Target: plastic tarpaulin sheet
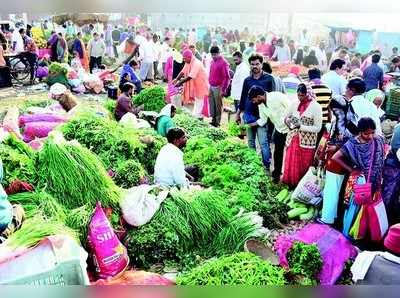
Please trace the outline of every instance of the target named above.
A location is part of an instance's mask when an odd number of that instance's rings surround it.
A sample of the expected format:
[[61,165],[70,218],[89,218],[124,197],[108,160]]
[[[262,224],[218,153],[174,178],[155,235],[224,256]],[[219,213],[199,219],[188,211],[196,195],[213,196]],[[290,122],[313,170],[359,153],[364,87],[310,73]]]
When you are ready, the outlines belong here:
[[357,52],[359,52],[363,54],[366,54],[372,50],[373,48],[374,41],[373,32],[369,31],[359,31],[358,34],[357,38],[356,47]]
[[400,43],[400,35],[399,33],[385,32],[379,32],[377,35],[377,43],[378,47],[382,52],[384,56],[391,56],[392,54],[392,48],[395,46],[399,47]]

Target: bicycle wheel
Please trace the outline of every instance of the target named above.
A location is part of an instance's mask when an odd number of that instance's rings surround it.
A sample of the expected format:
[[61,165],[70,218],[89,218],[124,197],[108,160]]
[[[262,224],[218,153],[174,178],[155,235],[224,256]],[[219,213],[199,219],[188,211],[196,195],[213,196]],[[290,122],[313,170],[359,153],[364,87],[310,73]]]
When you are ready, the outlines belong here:
[[30,67],[29,63],[25,62],[24,62],[21,58],[17,57],[10,60],[11,67],[10,70],[11,75],[14,80],[20,83],[25,83],[28,79],[29,81],[30,73]]

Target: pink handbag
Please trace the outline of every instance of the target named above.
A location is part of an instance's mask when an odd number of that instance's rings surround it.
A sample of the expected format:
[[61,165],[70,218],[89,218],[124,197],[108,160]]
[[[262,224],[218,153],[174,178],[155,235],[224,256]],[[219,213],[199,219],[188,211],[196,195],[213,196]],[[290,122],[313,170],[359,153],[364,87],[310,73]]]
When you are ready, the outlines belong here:
[[372,183],[370,183],[370,178],[373,164],[375,157],[375,140],[373,140],[372,158],[371,161],[370,165],[367,179],[365,184],[356,184],[353,186],[354,198],[355,202],[359,205],[364,205],[370,203],[372,200]]

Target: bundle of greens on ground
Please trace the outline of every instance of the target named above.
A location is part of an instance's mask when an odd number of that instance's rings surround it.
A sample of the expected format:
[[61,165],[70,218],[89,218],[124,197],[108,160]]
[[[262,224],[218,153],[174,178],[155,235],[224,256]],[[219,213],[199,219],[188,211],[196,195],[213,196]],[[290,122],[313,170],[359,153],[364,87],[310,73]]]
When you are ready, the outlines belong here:
[[174,121],[177,126],[184,129],[187,133],[189,138],[201,136],[216,141],[222,140],[228,137],[226,132],[222,129],[213,127],[201,120],[195,118],[191,115],[181,112],[183,113],[178,114],[174,117]]
[[290,273],[294,275],[297,282],[304,285],[316,285],[318,282],[317,277],[321,270],[323,264],[320,252],[318,246],[315,244],[306,244],[297,240],[293,245],[288,252],[287,256]]
[[75,232],[71,229],[65,226],[62,222],[54,220],[50,220],[45,218],[40,214],[26,220],[20,229],[13,233],[5,242],[6,246],[12,248],[27,247],[29,248],[34,246],[42,240],[43,238],[54,235],[68,235],[77,240],[79,240]]
[[211,245],[210,250],[210,255],[218,256],[226,254],[231,254],[242,251],[245,243],[248,239],[253,238],[258,238],[264,236],[265,234],[264,228],[262,226],[262,218],[258,216],[256,212],[246,213],[236,215],[217,235]]
[[164,88],[161,86],[154,86],[152,87],[143,89],[138,95],[134,97],[134,104],[137,106],[144,106],[144,110],[147,111],[151,111],[160,112],[161,110],[165,105],[166,104],[165,99],[166,94]]
[[23,192],[11,195],[8,198],[11,203],[16,204],[20,204],[24,209],[26,218],[31,218],[40,213],[48,220],[52,219],[58,221],[63,222],[67,219],[68,210],[61,205],[59,201],[45,191],[37,191],[33,192]]
[[3,186],[7,187],[9,184],[18,179],[29,183],[35,186],[38,178],[35,166],[35,162],[36,158],[35,154],[29,146],[25,144],[22,140],[18,140],[13,134],[11,134],[4,142],[0,144],[0,157],[2,161],[3,165],[4,173],[3,182]]
[[143,167],[140,163],[134,160],[128,160],[119,163],[115,170],[115,174],[113,178],[114,182],[119,186],[127,189],[139,185],[141,181],[146,178],[147,174],[146,170]]
[[201,172],[201,182],[216,189],[226,192],[228,199],[229,206],[233,208],[236,212],[242,207],[249,211],[256,210],[258,202],[266,199],[269,185],[269,180],[266,175],[260,158],[254,150],[250,149],[244,144],[237,140],[231,139],[227,139],[216,142],[204,137],[193,137],[188,142],[185,151],[185,164],[198,166]]
[[119,208],[120,190],[114,183],[108,175],[101,161],[91,152],[76,142],[67,142],[57,143],[49,137],[39,155],[38,160],[39,180],[38,185],[43,188],[57,199],[68,209],[72,209],[87,205],[94,209],[97,201],[101,201],[104,207],[114,207]]
[[78,115],[72,119],[62,127],[62,131],[66,140],[76,140],[83,145],[99,156],[104,163],[107,169],[115,169],[120,162],[124,162],[128,160],[135,160],[139,162],[144,166],[145,170],[151,173],[154,171],[154,164],[157,155],[162,146],[166,143],[165,139],[158,135],[152,130],[136,130],[122,127],[117,122],[101,116],[97,115],[93,112],[87,112]]
[[117,101],[116,100],[108,99],[103,103],[103,107],[108,111],[109,111],[111,117],[114,119],[114,115],[117,103]]
[[263,286],[267,285],[274,286],[281,286],[286,284],[286,282],[283,269],[277,266],[275,266],[250,253],[245,253],[243,252],[210,260],[188,272],[187,272],[177,277],[177,285],[254,285]]
[[235,217],[231,209],[227,206],[225,193],[220,191],[205,190],[198,192],[181,192],[175,193],[162,204],[159,210],[149,223],[139,228],[130,230],[126,239],[126,244],[130,258],[137,267],[147,269],[156,264],[164,266],[172,262],[178,264],[178,268],[185,268],[187,261],[192,265],[193,259],[200,258],[206,259],[214,256],[243,250],[243,244],[249,238],[256,235],[260,228],[260,222],[255,223],[247,214]]

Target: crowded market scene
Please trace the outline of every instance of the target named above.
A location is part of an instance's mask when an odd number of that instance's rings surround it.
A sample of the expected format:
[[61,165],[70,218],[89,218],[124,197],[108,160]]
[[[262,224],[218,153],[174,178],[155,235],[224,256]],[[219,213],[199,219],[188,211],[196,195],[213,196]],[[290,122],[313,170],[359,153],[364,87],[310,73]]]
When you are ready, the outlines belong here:
[[118,13],[0,14],[0,285],[233,285],[284,286],[349,285],[398,285],[400,279],[400,29],[371,21],[376,18],[314,14],[279,13],[238,14]]

